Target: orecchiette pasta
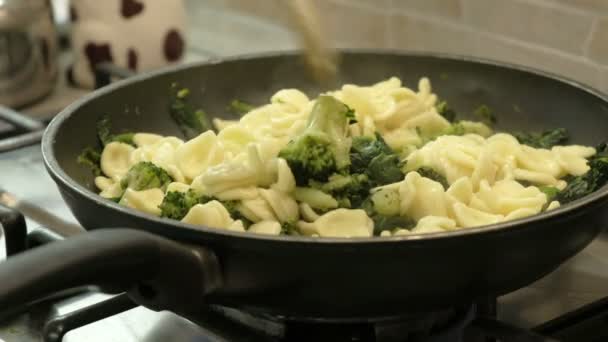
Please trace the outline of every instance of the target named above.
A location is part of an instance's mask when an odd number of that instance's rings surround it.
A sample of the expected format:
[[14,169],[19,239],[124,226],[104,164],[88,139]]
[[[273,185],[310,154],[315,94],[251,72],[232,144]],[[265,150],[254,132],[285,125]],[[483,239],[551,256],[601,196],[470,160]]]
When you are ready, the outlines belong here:
[[[438,101],[427,78],[421,78],[415,90],[405,87],[399,78],[393,78],[368,86],[347,84],[314,100],[297,89],[283,89],[274,94],[268,103],[249,110],[238,120],[212,119],[216,131],[209,130],[184,143],[180,138],[149,133],[134,133],[131,140],[105,141],[94,182],[101,196],[153,215],[173,218],[189,224],[265,235],[297,234],[315,237],[347,237],[392,236],[442,232],[518,219],[558,208],[564,201],[557,194],[567,190],[573,178],[591,174],[589,161],[596,156],[595,148],[578,145],[531,144],[522,140],[517,134],[495,133],[485,123],[463,120],[455,121],[446,114],[447,103]],[[282,153],[317,120],[315,108],[323,106],[328,97],[338,104],[324,119],[344,108],[341,124],[334,127],[330,121],[323,124],[327,131],[316,132],[301,157],[310,159],[294,161]],[[325,170],[304,180],[298,172],[308,168]],[[381,178],[391,165],[398,172],[388,180]],[[144,175],[132,175],[135,164],[148,173]]]

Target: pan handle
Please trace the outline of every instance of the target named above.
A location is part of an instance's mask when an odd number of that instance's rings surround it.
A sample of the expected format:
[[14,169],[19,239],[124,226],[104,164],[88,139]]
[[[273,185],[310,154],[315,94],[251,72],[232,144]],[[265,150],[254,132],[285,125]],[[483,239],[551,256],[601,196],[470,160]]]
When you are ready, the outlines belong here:
[[0,227],[4,234],[6,252],[6,256],[9,257],[25,250],[26,249],[26,245],[27,228],[24,216],[15,210],[0,204]]
[[98,285],[109,292],[119,292],[126,291],[135,302],[154,310],[169,310],[182,315],[195,314],[204,309],[204,296],[219,287],[221,283],[220,267],[215,254],[201,247],[191,247],[145,232],[129,229],[100,229],[58,242],[42,246],[14,256],[0,264],[0,311],[11,309],[61,290],[86,285]]

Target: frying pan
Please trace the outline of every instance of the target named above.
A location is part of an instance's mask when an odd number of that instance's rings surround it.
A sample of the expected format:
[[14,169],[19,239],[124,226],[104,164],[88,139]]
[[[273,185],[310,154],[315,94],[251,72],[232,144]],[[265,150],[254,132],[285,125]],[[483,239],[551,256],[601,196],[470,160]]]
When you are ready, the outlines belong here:
[[[220,305],[287,319],[337,321],[376,320],[430,311],[467,303],[482,295],[500,295],[522,287],[546,275],[589,244],[608,222],[608,192],[606,188],[552,211],[519,220],[452,232],[393,237],[349,239],[256,235],[191,225],[135,211],[97,196],[90,171],[76,163],[76,157],[86,146],[96,146],[95,122],[102,114],[109,114],[114,125],[127,131],[140,131],[179,136],[179,131],[167,113],[169,84],[176,82],[191,89],[197,105],[220,118],[235,118],[226,113],[226,105],[235,98],[256,104],[266,103],[270,95],[281,88],[299,88],[313,97],[322,90],[308,76],[296,52],[244,57],[179,67],[127,79],[92,93],[63,110],[46,129],[42,146],[46,167],[78,221],[90,232],[17,255],[0,265],[0,308],[9,308],[59,290],[85,284],[96,284],[108,291],[126,291],[135,302],[156,310],[171,310],[185,316],[194,315],[210,305]],[[574,143],[594,145],[606,138],[608,130],[608,98],[586,87],[550,74],[509,65],[466,57],[381,51],[348,51],[343,53],[339,83],[371,84],[392,76],[400,77],[406,85],[415,87],[420,76],[431,78],[435,92],[461,113],[469,113],[480,104],[486,104],[497,113],[499,130],[538,130],[565,126],[570,132]]]

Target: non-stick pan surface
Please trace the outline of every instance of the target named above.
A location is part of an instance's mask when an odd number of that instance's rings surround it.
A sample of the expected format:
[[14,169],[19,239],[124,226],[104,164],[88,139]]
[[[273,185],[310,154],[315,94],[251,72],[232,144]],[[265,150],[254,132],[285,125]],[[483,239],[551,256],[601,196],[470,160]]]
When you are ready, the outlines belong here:
[[[46,165],[76,217],[85,228],[126,227],[143,230],[185,243],[207,247],[217,255],[223,279],[222,285],[205,297],[208,302],[291,317],[342,319],[374,316],[383,317],[465,303],[483,294],[499,295],[524,286],[545,275],[586,246],[607,223],[607,190],[603,189],[585,198],[542,215],[480,228],[426,235],[367,239],[319,239],[283,236],[269,237],[194,226],[137,212],[96,196],[91,173],[75,160],[84,147],[96,145],[95,122],[101,115],[108,114],[118,129],[180,136],[179,131],[167,113],[169,85],[174,82],[189,88],[195,103],[217,117],[232,118],[226,111],[227,103],[236,98],[256,104],[264,104],[274,92],[283,88],[299,88],[314,98],[320,90],[308,76],[295,53],[265,56],[247,57],[180,67],[119,82],[92,94],[65,109],[50,125],[44,137],[43,148]],[[606,97],[573,82],[524,69],[468,58],[388,52],[348,52],[343,55],[339,83],[371,84],[392,76],[400,77],[408,87],[415,87],[420,77],[429,77],[436,93],[460,113],[470,113],[481,104],[487,104],[498,116],[498,130],[537,130],[560,127],[568,128],[575,143],[594,145],[608,138],[608,103]]]

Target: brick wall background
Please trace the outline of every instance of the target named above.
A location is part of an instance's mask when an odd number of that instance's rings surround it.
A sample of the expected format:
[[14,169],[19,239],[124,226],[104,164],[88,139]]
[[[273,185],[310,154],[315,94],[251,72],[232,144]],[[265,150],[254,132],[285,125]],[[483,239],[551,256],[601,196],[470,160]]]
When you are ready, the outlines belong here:
[[[564,75],[602,90],[608,93],[608,0],[310,0],[316,2],[321,9],[325,26],[338,47],[373,47],[454,53],[488,58],[526,65]],[[230,38],[233,34],[251,36],[251,46],[244,50],[252,51],[295,48],[295,41],[285,25],[287,13],[278,0],[191,0],[192,28],[207,38],[197,40],[196,45],[220,54],[228,54],[244,47],[230,46]],[[229,9],[237,14],[228,21],[224,18],[214,17],[214,11]]]

